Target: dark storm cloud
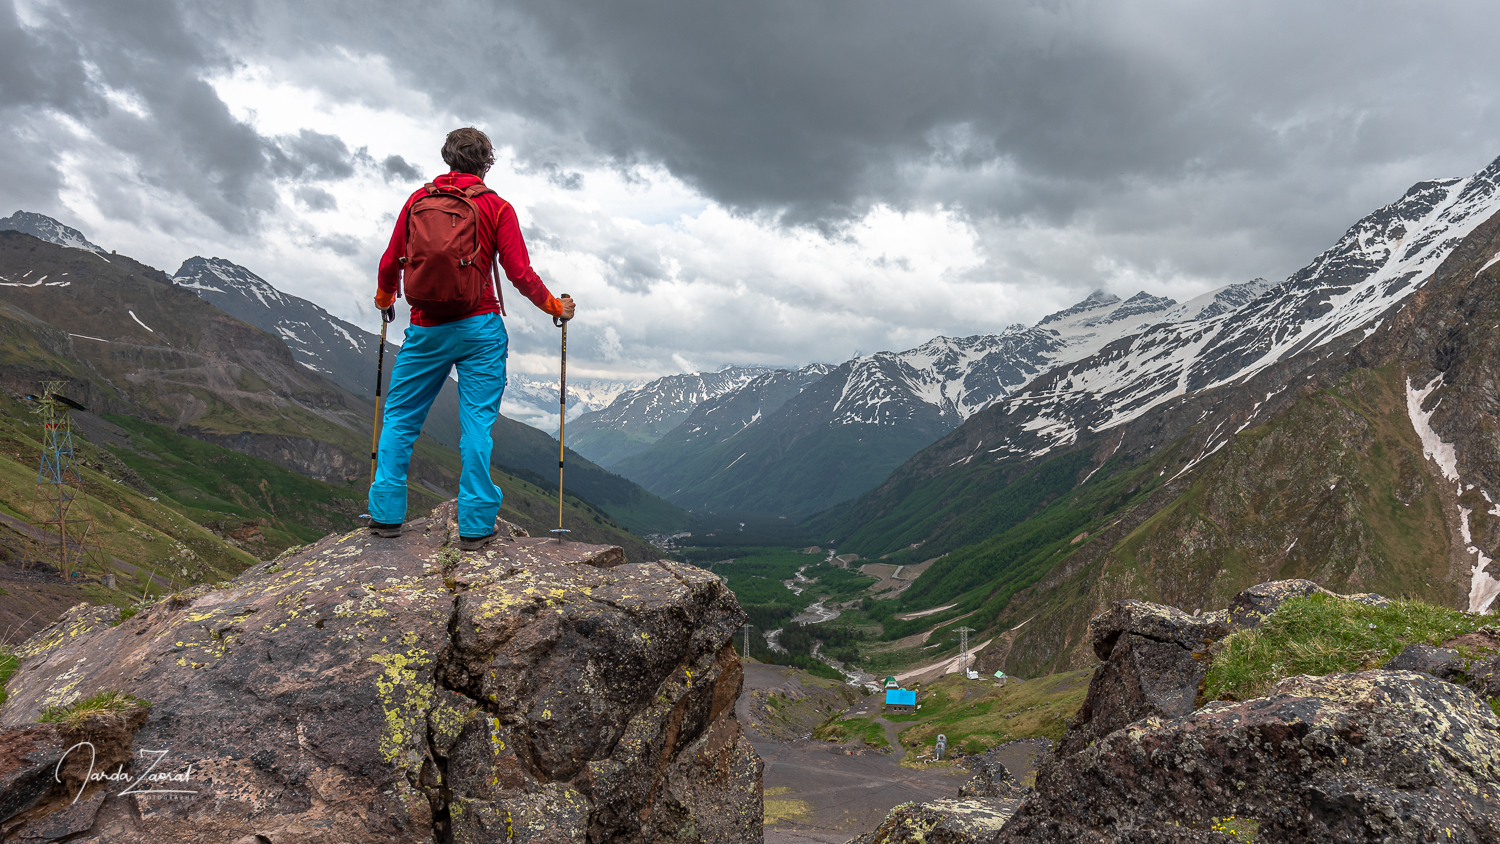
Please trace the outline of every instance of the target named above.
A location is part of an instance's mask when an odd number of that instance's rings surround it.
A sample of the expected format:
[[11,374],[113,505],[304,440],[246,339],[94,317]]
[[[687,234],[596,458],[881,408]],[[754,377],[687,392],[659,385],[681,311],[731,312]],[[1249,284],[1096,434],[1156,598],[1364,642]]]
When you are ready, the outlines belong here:
[[[1245,230],[1250,241],[1305,258],[1343,226],[1421,177],[1472,172],[1500,152],[1496,72],[1483,2],[1415,6],[1394,0],[1358,4],[1123,2],[900,2],[896,0],[730,3],[575,0],[530,4],[452,0],[430,4],[375,0],[354,20],[340,3],[258,4],[215,30],[230,42],[256,31],[254,47],[287,55],[316,55],[334,41],[355,53],[384,55],[406,83],[464,114],[486,114],[532,169],[555,163],[562,174],[602,164],[657,163],[732,209],[818,224],[827,233],[879,202],[902,208],[940,205],[969,214],[1046,225],[1082,225],[1106,231],[1141,231],[1152,216],[1133,213],[1142,199],[1160,204],[1188,237],[1226,224]],[[1222,181],[1221,196],[1196,189]],[[454,55],[465,56],[466,72],[454,72]],[[1305,219],[1325,221],[1310,232]]]
[[[242,233],[256,229],[260,216],[282,202],[271,181],[276,178],[315,181],[340,179],[352,174],[356,165],[375,165],[362,149],[352,153],[340,138],[304,130],[292,136],[265,138],[234,117],[205,78],[232,65],[232,59],[213,42],[194,31],[178,5],[166,0],[63,0],[59,3],[33,6],[30,16],[19,16],[11,3],[0,8],[0,107],[9,133],[47,136],[52,145],[10,144],[6,169],[43,174],[66,152],[88,161],[96,203],[109,215],[125,219],[139,214],[141,184],[178,196],[227,230]],[[55,202],[57,182],[49,189],[23,191],[20,196],[38,208]],[[297,197],[312,208],[331,207],[332,197],[323,191],[303,192]],[[79,137],[50,123],[59,115],[76,120],[92,137]],[[107,165],[122,153],[129,158],[128,175],[111,174]],[[185,224],[181,219],[155,220],[163,229]],[[6,180],[13,193],[17,183]]]
[[[1166,254],[1182,272],[1237,277],[1290,271],[1325,246],[1351,222],[1421,178],[1473,172],[1500,152],[1499,77],[1483,2],[1320,4],[1275,0],[1251,4],[1201,4],[1172,0],[1023,2],[846,0],[704,3],[700,0],[505,2],[490,0],[368,0],[357,7],[331,0],[192,3],[157,0],[57,0],[27,24],[11,6],[0,12],[0,106],[18,140],[41,111],[70,115],[132,158],[144,183],[175,192],[232,231],[249,231],[280,200],[273,179],[331,180],[367,164],[388,179],[417,180],[421,169],[394,155],[379,162],[360,159],[361,140],[306,133],[268,140],[236,120],[203,79],[244,62],[316,62],[337,54],[379,57],[402,84],[449,113],[481,123],[558,188],[588,192],[583,170],[657,164],[730,209],[793,223],[811,223],[830,236],[878,202],[904,209],[943,206],[987,231],[996,224],[1068,228],[1103,237],[1141,237],[1110,257],[1138,267],[1159,266]],[[402,107],[377,76],[321,79],[302,78],[332,100]],[[1030,256],[1040,271],[1094,285],[1088,261],[1049,270],[1045,256]],[[15,144],[16,155],[31,155],[26,172],[45,172],[51,164],[33,145]],[[129,205],[125,181],[100,188],[109,208]],[[122,110],[105,86],[137,98],[145,115]]]
[[310,210],[317,211],[337,210],[337,201],[333,195],[324,189],[308,185],[304,185],[294,189],[294,194],[297,200]]
[[361,153],[351,154],[346,144],[338,137],[304,129],[296,135],[277,137],[269,155],[271,171],[279,176],[305,180],[328,180],[341,179],[353,175],[355,162],[361,157]]
[[421,172],[414,166],[398,155],[390,155],[382,161],[380,165],[381,171],[387,182],[394,181],[415,181],[422,178]]

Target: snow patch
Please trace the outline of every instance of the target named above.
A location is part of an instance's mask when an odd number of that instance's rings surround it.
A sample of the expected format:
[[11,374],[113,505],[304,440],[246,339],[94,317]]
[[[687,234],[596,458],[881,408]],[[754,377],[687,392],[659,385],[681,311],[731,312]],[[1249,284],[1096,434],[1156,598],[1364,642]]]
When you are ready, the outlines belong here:
[[1500,252],[1498,252],[1475,273],[1476,278],[1491,266],[1495,265],[1498,262],[1500,262]]
[[1414,390],[1408,380],[1406,387],[1406,394],[1408,414],[1413,426],[1422,443],[1424,453],[1438,465],[1447,479],[1456,482],[1459,478],[1456,462],[1456,453],[1453,444],[1444,443],[1430,425],[1430,420],[1437,408],[1424,412],[1421,407],[1427,397],[1441,385],[1443,376],[1439,374],[1421,390]]
[[152,333],[155,334],[156,332],[148,326],[131,310],[127,312],[133,320],[143,328]]
[[356,352],[360,350],[359,344],[355,340],[343,327],[335,323],[330,322],[329,324],[332,329],[340,334],[351,346]]
[[186,289],[195,290],[201,290],[222,293],[227,292],[222,288],[200,283],[198,279],[194,277],[188,277],[180,276],[173,279],[178,286]]
[[1469,613],[1486,613],[1500,594],[1500,580],[1490,574],[1486,569],[1489,563],[1495,562],[1474,544],[1469,520],[1473,510],[1460,506],[1460,530],[1468,553],[1475,555],[1476,560],[1472,571],[1469,598]]

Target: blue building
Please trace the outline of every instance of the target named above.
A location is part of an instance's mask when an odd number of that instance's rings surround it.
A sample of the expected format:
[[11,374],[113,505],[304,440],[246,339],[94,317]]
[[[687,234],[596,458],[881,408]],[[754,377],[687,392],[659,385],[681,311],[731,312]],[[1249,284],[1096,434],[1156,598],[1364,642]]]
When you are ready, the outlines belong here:
[[894,689],[885,691],[885,710],[889,712],[911,712],[915,710],[916,702],[916,690]]

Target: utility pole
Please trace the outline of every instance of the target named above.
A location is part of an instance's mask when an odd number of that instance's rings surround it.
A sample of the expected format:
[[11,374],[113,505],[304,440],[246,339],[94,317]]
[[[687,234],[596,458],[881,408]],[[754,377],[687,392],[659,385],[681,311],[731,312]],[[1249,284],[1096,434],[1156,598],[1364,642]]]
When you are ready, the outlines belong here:
[[753,626],[747,623],[742,625],[743,641],[743,647],[742,656],[746,658],[750,657],[750,638]]
[[961,662],[964,670],[967,671],[969,667],[968,640],[968,634],[975,631],[971,628],[965,626],[956,629],[961,638]]
[[[87,504],[73,443],[70,410],[84,410],[82,405],[61,395],[66,381],[42,382],[41,396],[28,396],[36,405],[35,411],[41,418],[43,433],[36,486],[31,515],[32,526],[49,535],[55,527],[57,539],[56,557],[59,570],[65,578],[79,572],[91,538],[93,523]],[[100,553],[98,562],[103,573],[108,573],[108,557]]]

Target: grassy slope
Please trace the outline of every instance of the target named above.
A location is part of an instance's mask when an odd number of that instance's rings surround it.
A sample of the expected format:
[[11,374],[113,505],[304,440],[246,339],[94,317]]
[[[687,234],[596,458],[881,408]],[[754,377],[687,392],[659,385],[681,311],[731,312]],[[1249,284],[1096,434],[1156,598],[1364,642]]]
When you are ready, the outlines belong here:
[[630,456],[644,451],[654,443],[655,439],[606,428],[582,430],[569,437],[575,450],[600,466],[613,469],[617,463]]
[[1222,608],[1240,589],[1266,580],[1305,577],[1341,593],[1369,591],[1457,607],[1463,592],[1449,569],[1449,540],[1436,485],[1406,415],[1401,371],[1353,369],[1331,389],[1304,395],[1292,408],[1269,423],[1236,434],[1226,447],[1202,466],[1186,491],[1163,503],[1105,552],[1075,565],[1064,559],[1054,572],[999,619],[1003,626],[1038,619],[1019,634],[1006,667],[1021,673],[1041,673],[1086,663],[1087,619],[1113,601],[1129,597],[1161,602],[1190,610]]
[[[1025,682],[1013,680],[1001,685],[986,679],[971,682],[956,674],[948,675],[928,686],[920,696],[921,709],[908,715],[885,714],[885,719],[897,724],[913,724],[900,733],[901,745],[914,749],[931,749],[938,734],[945,734],[949,747],[978,753],[994,745],[1021,738],[1044,737],[1058,741],[1084,701],[1091,672],[1086,670],[1048,676]],[[816,738],[840,740],[868,735],[867,744],[885,745],[884,736],[872,741],[880,727],[870,719],[853,718],[831,720],[817,731]]]
[[[1234,633],[1218,645],[1205,680],[1204,692],[1208,700],[1246,700],[1264,695],[1276,681],[1300,674],[1321,675],[1374,669],[1401,652],[1407,644],[1422,643],[1438,647],[1450,639],[1485,628],[1493,619],[1417,602],[1395,601],[1385,608],[1316,595],[1291,600],[1276,609],[1258,628]],[[1489,657],[1495,651],[1476,647],[1464,656]]]
[[[115,483],[116,479],[132,479],[132,473],[107,451],[99,449],[79,436],[74,439],[87,494],[88,512],[93,516],[95,541],[102,543],[103,551],[181,584],[224,580],[258,561],[256,557],[223,541],[210,530],[194,521],[176,502],[143,485],[141,489],[128,483]],[[0,512],[28,523],[36,487],[36,466],[39,454],[38,426],[24,405],[9,396],[0,395]],[[28,559],[42,557],[42,552],[7,528],[7,543]],[[138,595],[147,590],[157,594],[161,588],[147,585],[143,578],[121,575],[122,589]]]

